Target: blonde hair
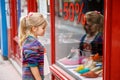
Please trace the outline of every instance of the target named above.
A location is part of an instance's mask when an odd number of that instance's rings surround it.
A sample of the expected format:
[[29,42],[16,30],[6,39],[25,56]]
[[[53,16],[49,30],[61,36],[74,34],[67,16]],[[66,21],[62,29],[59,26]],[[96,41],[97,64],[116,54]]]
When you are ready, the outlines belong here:
[[[47,25],[47,21],[46,20],[43,16],[42,14],[34,12],[30,12],[27,16],[21,17],[19,31],[19,43],[20,47],[21,47],[24,41],[28,35],[34,35],[31,31],[32,27],[35,26],[33,27],[38,27],[44,24]],[[46,26],[45,25],[45,27],[46,27]]]
[[101,13],[100,15],[100,12],[96,11],[89,11],[91,12],[87,12],[85,15],[86,19],[86,21],[90,22],[94,24],[98,24],[99,30],[99,32],[102,32],[103,31],[104,17]]

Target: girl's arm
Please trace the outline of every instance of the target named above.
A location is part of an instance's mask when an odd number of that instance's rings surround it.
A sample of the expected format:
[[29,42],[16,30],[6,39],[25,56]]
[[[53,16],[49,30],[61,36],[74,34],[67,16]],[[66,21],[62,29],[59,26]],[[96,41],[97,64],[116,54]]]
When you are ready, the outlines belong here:
[[35,79],[36,80],[42,80],[42,79],[40,75],[38,67],[30,67],[30,69]]

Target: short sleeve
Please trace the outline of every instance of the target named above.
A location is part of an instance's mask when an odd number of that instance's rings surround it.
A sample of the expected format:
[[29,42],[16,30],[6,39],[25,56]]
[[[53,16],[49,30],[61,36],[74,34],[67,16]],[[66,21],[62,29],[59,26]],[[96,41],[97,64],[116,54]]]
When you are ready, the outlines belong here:
[[38,51],[39,50],[24,50],[24,56],[25,60],[28,64],[29,67],[33,67],[37,66],[41,63],[42,63],[44,58],[42,57],[44,57],[42,53],[41,55]]
[[27,64],[29,67],[33,67],[43,64],[44,60],[44,48],[39,41],[34,38],[35,37],[29,36],[26,40],[23,46],[23,52],[22,50],[23,58],[23,64]]

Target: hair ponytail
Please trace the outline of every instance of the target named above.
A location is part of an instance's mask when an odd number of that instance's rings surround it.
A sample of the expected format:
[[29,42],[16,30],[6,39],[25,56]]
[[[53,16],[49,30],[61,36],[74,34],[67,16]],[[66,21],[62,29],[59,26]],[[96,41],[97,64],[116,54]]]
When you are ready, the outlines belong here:
[[21,19],[19,29],[19,42],[20,48],[22,46],[23,42],[25,39],[27,35],[26,30],[27,30],[26,23],[26,18],[24,17],[22,18]]

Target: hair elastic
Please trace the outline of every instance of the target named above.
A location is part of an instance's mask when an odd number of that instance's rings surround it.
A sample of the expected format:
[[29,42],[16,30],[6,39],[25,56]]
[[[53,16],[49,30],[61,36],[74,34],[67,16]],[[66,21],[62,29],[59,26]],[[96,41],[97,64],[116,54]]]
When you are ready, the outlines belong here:
[[94,11],[98,14],[100,14],[100,12],[98,11]]

